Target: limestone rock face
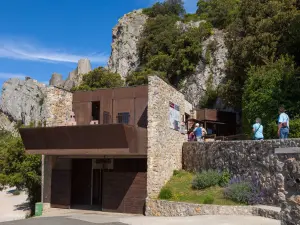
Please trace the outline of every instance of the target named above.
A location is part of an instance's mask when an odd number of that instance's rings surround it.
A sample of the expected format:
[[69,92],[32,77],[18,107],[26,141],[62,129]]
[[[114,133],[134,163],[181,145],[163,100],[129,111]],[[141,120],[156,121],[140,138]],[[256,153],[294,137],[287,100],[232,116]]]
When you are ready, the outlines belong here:
[[[195,70],[195,73],[190,76],[184,83],[184,85],[181,91],[185,94],[186,99],[194,105],[192,106],[198,106],[200,101],[206,92],[208,82],[212,82],[212,87],[217,87],[223,80],[225,76],[225,64],[227,60],[227,49],[224,42],[225,35],[223,31],[214,29],[212,34],[208,39],[203,42],[203,51],[202,56]],[[147,16],[143,14],[141,10],[138,10],[123,16],[113,30],[113,37],[112,50],[108,65],[109,70],[120,74],[125,79],[129,73],[136,70],[139,65],[139,58],[137,49],[137,45],[142,33],[145,24],[147,20]],[[176,22],[177,27],[184,32],[193,27],[199,27],[200,24],[207,22],[204,20],[194,22],[184,23],[180,21]]]
[[0,107],[1,111],[10,116],[15,121],[22,121],[23,124],[28,125],[34,121],[42,121],[41,111],[44,101],[44,97],[45,99],[44,93],[47,85],[39,83],[35,80],[31,79],[21,80],[16,78],[12,78],[7,81],[3,84],[2,90],[1,103]]
[[0,113],[0,130],[4,130],[12,133],[15,135],[16,133],[17,135],[16,124],[15,122],[10,120],[8,116],[1,112]]
[[49,82],[49,85],[52,86],[59,86],[57,87],[63,86],[64,81],[63,80],[62,75],[57,73],[53,73],[51,78]]
[[68,78],[64,81],[61,74],[53,73],[49,83],[52,86],[54,86],[62,88],[66,90],[70,90],[75,86],[76,86],[80,85],[82,81],[83,75],[91,71],[92,69],[91,64],[89,59],[80,59],[76,68],[76,69],[69,73],[69,74]]
[[0,129],[12,132],[17,132],[15,128],[16,122],[19,121],[26,125],[33,123],[36,125],[39,123],[44,124],[47,126],[57,126],[64,124],[72,111],[72,93],[52,86],[47,87],[45,84],[42,84],[32,79],[21,80],[16,78],[7,80],[3,85],[0,108]]
[[206,21],[205,20],[201,20],[199,21],[194,21],[196,22],[192,21],[187,23],[183,23],[182,21],[178,21],[177,20],[176,25],[181,31],[185,32],[189,30],[188,29],[192,28],[199,27],[199,25],[202,23],[206,23]]
[[78,65],[76,69],[69,73],[69,77],[68,75],[67,81],[69,80],[73,81],[75,86],[79,86],[82,81],[82,79],[83,75],[91,71],[92,70],[91,65],[89,59],[81,59],[78,61]]
[[227,59],[227,49],[224,42],[225,36],[225,32],[215,29],[214,28],[213,33],[208,39],[203,42],[203,49],[202,58],[196,68],[195,73],[190,76],[186,81],[184,85],[183,91],[187,100],[193,104],[193,106],[197,106],[204,95],[207,89],[208,82],[211,82],[212,86],[215,88],[222,82],[226,75],[225,72],[225,66]]
[[108,67],[111,72],[118,73],[120,74],[122,78],[126,78],[129,73],[137,68],[139,64],[139,59],[138,55],[137,48],[138,41],[143,30],[145,24],[147,20],[147,16],[142,13],[142,10],[137,10],[125,15],[119,20],[117,25],[113,29],[113,36],[112,34],[113,41],[111,46],[112,48],[111,55],[108,63]]

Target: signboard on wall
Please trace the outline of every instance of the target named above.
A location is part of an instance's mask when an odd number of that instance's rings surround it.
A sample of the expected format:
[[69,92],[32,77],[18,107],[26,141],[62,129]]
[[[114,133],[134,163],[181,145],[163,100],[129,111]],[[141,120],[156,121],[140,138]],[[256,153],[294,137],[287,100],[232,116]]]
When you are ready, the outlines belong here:
[[180,127],[180,120],[181,116],[180,115],[180,111],[179,106],[171,102],[169,102],[169,120],[170,128],[175,130],[179,131]]

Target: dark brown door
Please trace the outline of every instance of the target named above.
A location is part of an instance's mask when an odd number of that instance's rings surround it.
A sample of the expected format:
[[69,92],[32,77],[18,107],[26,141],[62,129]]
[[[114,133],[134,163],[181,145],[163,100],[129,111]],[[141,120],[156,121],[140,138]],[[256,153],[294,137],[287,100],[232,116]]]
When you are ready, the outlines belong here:
[[72,190],[71,199],[72,205],[91,205],[91,182],[92,164],[92,160],[90,159],[73,159],[72,166]]
[[101,170],[99,169],[94,169],[93,172],[93,204],[95,206],[97,206],[101,208],[102,199],[101,180]]
[[71,199],[71,170],[53,170],[52,173],[51,197],[51,207],[56,208],[68,208],[70,207]]
[[114,167],[113,171],[103,171],[102,196],[102,207],[103,211],[114,212],[127,213],[144,214],[145,200],[147,195],[146,184],[147,186],[146,159],[114,159]]

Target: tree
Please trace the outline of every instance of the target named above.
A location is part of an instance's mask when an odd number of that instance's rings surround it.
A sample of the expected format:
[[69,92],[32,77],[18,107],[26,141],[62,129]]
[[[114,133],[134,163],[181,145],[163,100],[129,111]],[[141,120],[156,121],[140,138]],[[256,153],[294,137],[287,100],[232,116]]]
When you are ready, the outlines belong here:
[[130,86],[143,85],[147,84],[148,82],[148,76],[154,75],[158,76],[166,81],[167,81],[166,76],[166,74],[162,72],[155,71],[150,69],[144,69],[140,71],[137,71],[133,72],[127,76],[126,80],[126,84]]
[[167,0],[162,3],[160,2],[155,3],[152,7],[144,9],[143,12],[150,17],[154,17],[153,18],[159,15],[174,15],[180,17],[181,17],[185,14],[184,3],[182,0]]
[[38,155],[31,155],[25,154],[24,146],[20,137],[15,137],[8,133],[1,133],[0,140],[0,188],[7,186],[14,187],[14,186],[21,190],[23,189],[27,191],[32,213],[34,212],[34,204],[40,200],[41,196],[41,157]]
[[[228,34],[226,38],[226,44],[228,48],[227,78],[232,88],[226,93],[224,97],[228,104],[230,102],[239,109],[242,102],[235,98],[242,95],[244,83],[247,79],[247,70],[251,65],[262,66],[272,58],[277,59],[283,54],[289,54],[294,55],[288,49],[284,41],[290,36],[291,27],[299,13],[295,6],[296,0],[244,0],[240,2],[239,11],[235,20],[228,27]],[[296,47],[294,41],[293,50]]]
[[73,91],[80,90],[95,90],[101,88],[107,88],[120,87],[124,85],[124,83],[120,75],[116,73],[112,73],[102,67],[99,67],[95,69],[84,75],[83,78],[82,84],[72,89]]
[[[208,23],[200,23],[199,27],[194,27],[187,30],[189,31],[182,31],[176,24],[179,18],[172,16],[164,15],[159,15],[156,17],[148,20],[141,38],[138,44],[138,49],[140,61],[141,75],[137,73],[132,74],[137,77],[145,77],[145,71],[151,70],[162,74],[166,78],[168,82],[178,88],[184,79],[192,73],[193,73],[201,58],[202,52],[202,41],[208,37],[212,31],[212,26]],[[133,79],[130,78],[132,83]]]
[[262,118],[262,121],[265,126],[265,133],[266,138],[274,137],[273,128],[278,117],[278,110],[279,106],[284,105],[287,110],[290,117],[293,118],[299,114],[300,100],[300,90],[299,69],[296,67],[292,58],[287,56],[282,56],[276,61],[271,61],[262,66],[253,66],[249,69],[247,82],[246,82],[243,95],[243,124],[246,132],[250,133],[251,124],[255,121],[256,116]]
[[199,0],[197,4],[198,7],[197,12],[198,15],[212,23],[214,27],[221,28],[221,29],[225,28],[234,21],[238,13],[240,0]]

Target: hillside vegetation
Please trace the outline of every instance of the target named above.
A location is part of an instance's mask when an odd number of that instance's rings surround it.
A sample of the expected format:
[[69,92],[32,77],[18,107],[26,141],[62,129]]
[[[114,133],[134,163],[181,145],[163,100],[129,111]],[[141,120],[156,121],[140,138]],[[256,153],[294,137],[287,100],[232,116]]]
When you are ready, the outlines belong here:
[[[194,14],[185,14],[182,0],[168,0],[162,3],[156,3],[150,8],[143,10],[149,17],[143,34],[138,44],[138,48],[141,62],[139,70],[127,77],[127,83],[131,85],[147,83],[147,76],[155,73],[171,84],[180,89],[185,79],[193,73],[197,64],[201,58],[203,40],[212,34],[212,28],[222,29],[226,34],[226,44],[228,51],[225,83],[218,87],[218,97],[214,90],[208,94],[214,98],[220,97],[226,105],[243,111],[243,123],[245,130],[250,132],[250,127],[256,117],[261,117],[266,129],[266,138],[274,137],[274,126],[278,115],[277,108],[283,104],[292,118],[298,118],[300,101],[299,95],[300,35],[300,0],[198,0],[198,11]],[[177,20],[185,23],[201,21],[200,25],[183,32],[176,24]]]

